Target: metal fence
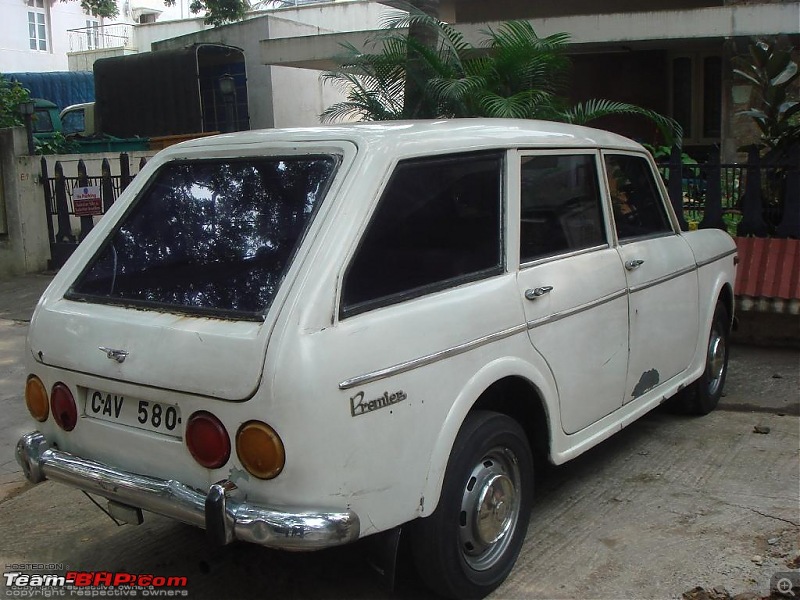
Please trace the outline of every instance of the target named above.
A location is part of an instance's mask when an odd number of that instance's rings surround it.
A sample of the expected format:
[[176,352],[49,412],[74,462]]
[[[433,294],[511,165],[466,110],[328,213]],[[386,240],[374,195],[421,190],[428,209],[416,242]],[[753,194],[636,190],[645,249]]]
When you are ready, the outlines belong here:
[[[104,215],[129,184],[133,177],[130,166],[130,157],[125,152],[119,155],[119,175],[112,175],[111,165],[107,158],[102,160],[100,175],[89,176],[85,163],[82,159],[78,161],[76,177],[65,177],[63,166],[60,161],[56,161],[50,177],[46,156],[41,158],[41,183],[44,189],[44,198],[51,252],[51,268],[59,268],[72,253],[77,245],[94,227],[94,216],[81,216],[76,209],[74,190],[81,188],[98,187],[100,194],[100,203],[97,214]],[[147,162],[143,156],[138,165],[140,171]],[[76,217],[80,222],[77,233],[74,226]]]
[[[721,164],[713,158],[706,164],[680,164],[680,152],[673,152],[673,159],[658,166],[668,187],[670,198],[683,227],[687,229],[695,227],[705,228],[712,227],[724,229],[736,236],[800,238],[800,163],[796,161],[767,164],[763,163],[756,150],[751,150],[746,164]],[[681,176],[673,177],[677,172]]]

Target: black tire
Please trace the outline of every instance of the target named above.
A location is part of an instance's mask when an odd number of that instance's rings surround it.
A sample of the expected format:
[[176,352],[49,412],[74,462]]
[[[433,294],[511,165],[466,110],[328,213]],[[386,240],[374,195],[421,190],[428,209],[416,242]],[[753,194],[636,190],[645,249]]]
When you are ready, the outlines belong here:
[[710,331],[706,352],[706,365],[701,377],[685,390],[680,398],[683,412],[694,415],[705,415],[713,411],[717,406],[722,395],[728,367],[729,349],[730,319],[726,307],[720,302],[716,307]]
[[530,448],[524,431],[518,423],[506,415],[487,411],[475,411],[467,416],[457,436],[451,452],[438,505],[432,515],[412,522],[409,526],[410,548],[418,571],[426,585],[441,595],[450,598],[482,598],[500,585],[511,571],[525,538],[533,496],[534,473]]

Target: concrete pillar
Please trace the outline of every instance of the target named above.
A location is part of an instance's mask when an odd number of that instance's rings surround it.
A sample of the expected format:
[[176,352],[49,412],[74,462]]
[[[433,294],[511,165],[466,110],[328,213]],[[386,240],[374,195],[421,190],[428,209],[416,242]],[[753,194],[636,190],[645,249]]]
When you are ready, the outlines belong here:
[[735,105],[734,88],[739,85],[734,79],[732,59],[737,55],[737,45],[735,40],[731,38],[725,38],[722,49],[722,79],[721,110],[721,144],[720,151],[722,163],[736,163],[738,143],[735,129],[736,111],[740,109]]
[[39,185],[39,157],[27,155],[27,140],[24,127],[0,129],[0,199],[2,203],[3,219],[0,223],[4,226],[0,231],[0,279],[7,278],[15,275],[42,271],[46,269],[50,251],[45,214],[43,194]]

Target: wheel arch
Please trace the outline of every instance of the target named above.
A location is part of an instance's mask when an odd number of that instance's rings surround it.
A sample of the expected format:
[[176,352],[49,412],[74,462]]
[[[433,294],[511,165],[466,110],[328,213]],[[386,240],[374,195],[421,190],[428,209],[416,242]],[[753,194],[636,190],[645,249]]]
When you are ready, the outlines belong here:
[[714,318],[716,307],[721,302],[727,311],[728,321],[728,334],[732,329],[735,300],[731,283],[725,280],[720,277],[720,279],[713,288],[714,293],[709,296],[709,300],[713,299],[705,308],[705,313],[701,315],[698,345],[696,357],[693,363],[696,377],[691,377],[692,381],[699,377],[705,367],[705,355],[711,328]]
[[432,455],[420,505],[419,517],[429,516],[438,504],[449,457],[457,434],[468,414],[476,410],[490,410],[507,415],[519,422],[526,434],[535,462],[549,459],[553,440],[553,424],[558,422],[558,407],[556,387],[548,370],[545,375],[520,359],[508,357],[489,364],[472,377],[452,406],[442,426]]
[[550,434],[550,424],[546,407],[540,391],[528,380],[519,376],[508,376],[495,382],[479,396],[471,410],[485,410],[497,412],[511,417],[521,425],[525,432],[535,460],[546,459],[550,454],[551,443]]

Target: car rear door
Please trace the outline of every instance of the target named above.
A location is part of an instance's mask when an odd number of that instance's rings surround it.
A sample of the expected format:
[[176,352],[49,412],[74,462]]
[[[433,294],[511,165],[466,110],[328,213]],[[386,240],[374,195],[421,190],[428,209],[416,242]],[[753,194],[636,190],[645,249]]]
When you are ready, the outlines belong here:
[[510,218],[519,220],[519,257],[518,290],[523,303],[531,342],[548,363],[557,381],[562,429],[569,434],[577,432],[621,407],[628,359],[628,307],[625,276],[617,253],[610,243],[610,231],[606,226],[607,215],[600,191],[599,153],[591,150],[523,151],[512,164],[511,177],[519,181],[519,213],[511,210]]
[[630,335],[630,359],[624,402],[629,402],[647,393],[686,369],[695,353],[698,322],[698,285],[695,259],[690,247],[676,230],[651,161],[643,154],[615,152],[603,152],[603,159],[617,237],[619,241],[618,251],[624,267],[629,293]]

